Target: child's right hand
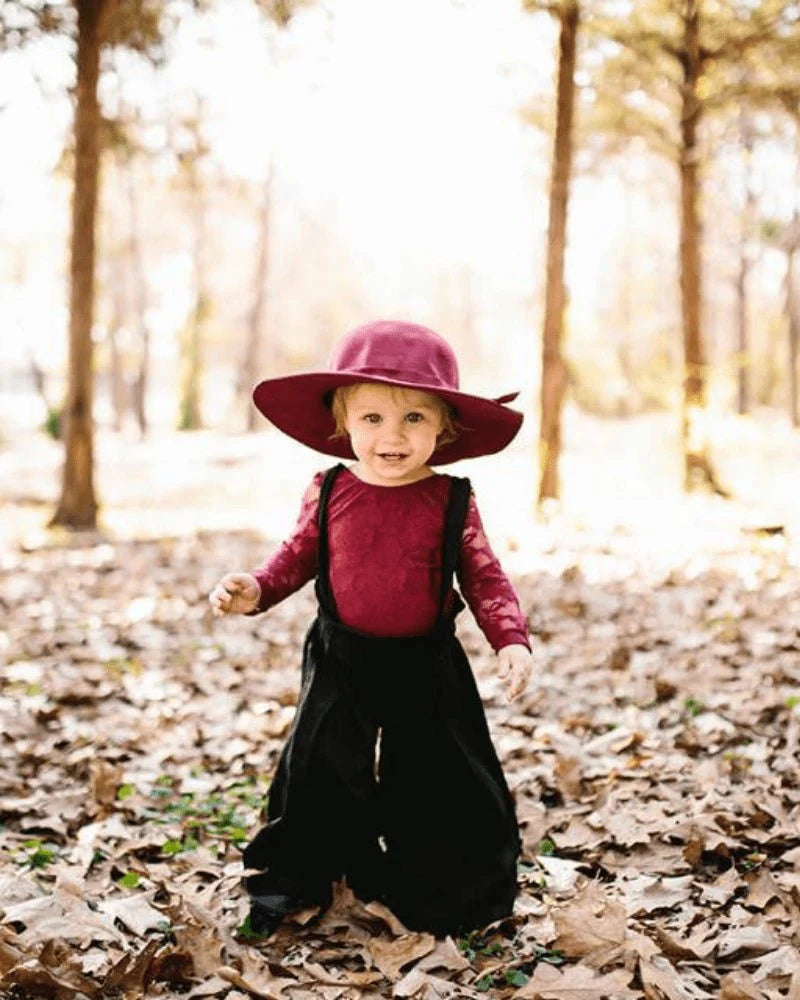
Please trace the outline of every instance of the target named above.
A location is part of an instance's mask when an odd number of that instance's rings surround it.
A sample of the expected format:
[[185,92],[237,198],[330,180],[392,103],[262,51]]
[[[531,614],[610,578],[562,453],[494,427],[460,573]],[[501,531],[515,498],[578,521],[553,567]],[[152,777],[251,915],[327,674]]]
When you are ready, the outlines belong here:
[[209,600],[214,614],[219,616],[230,613],[247,613],[256,609],[261,595],[261,590],[257,580],[251,575],[247,573],[229,573],[222,577],[209,594]]

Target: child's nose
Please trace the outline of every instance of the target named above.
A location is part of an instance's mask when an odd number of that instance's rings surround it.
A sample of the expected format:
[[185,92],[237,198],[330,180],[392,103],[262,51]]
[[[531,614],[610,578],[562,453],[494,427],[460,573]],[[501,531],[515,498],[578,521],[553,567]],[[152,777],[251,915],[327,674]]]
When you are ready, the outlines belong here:
[[396,418],[388,422],[387,429],[392,437],[400,437],[400,438],[404,437],[405,431],[407,426],[403,418]]

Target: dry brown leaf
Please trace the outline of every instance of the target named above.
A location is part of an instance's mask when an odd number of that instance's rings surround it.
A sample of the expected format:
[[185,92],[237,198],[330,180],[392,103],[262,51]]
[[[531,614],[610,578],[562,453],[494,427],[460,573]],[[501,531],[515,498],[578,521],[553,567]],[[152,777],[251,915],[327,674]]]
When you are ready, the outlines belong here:
[[642,959],[639,963],[639,973],[647,1000],[697,1000],[701,997],[706,997],[711,1000],[711,994],[701,993],[695,988],[690,991],[686,983],[678,972],[664,956],[655,956],[650,959]]
[[719,1000],[763,1000],[764,995],[759,989],[748,972],[741,970],[726,974],[720,981],[720,987]]
[[7,927],[0,927],[0,975],[4,974],[9,969],[18,964],[24,958],[23,954],[11,941],[17,937]]
[[704,960],[713,952],[717,944],[717,932],[713,930],[706,924],[702,924],[699,928],[695,929],[690,936],[683,938],[678,938],[663,928],[658,926],[654,928],[654,936],[665,955],[671,959],[685,959]]
[[26,928],[18,937],[19,944],[24,948],[53,939],[62,939],[74,942],[84,949],[93,941],[124,942],[124,935],[114,926],[113,918],[90,909],[84,901],[56,886],[53,894],[19,903],[6,908],[3,922],[22,922]]
[[173,932],[177,946],[184,949],[191,955],[196,973],[200,977],[211,975],[222,963],[222,955],[225,944],[213,930],[185,922],[175,927]]
[[383,904],[377,901],[373,901],[364,905],[364,908],[370,916],[376,917],[385,923],[393,934],[398,936],[410,933],[409,929],[400,921],[390,909]]
[[566,799],[579,799],[583,791],[582,776],[582,763],[580,758],[557,755],[554,772],[559,788]]
[[[227,1000],[232,1000],[235,994],[233,992],[229,992],[231,984],[229,980],[226,980],[217,975],[205,976],[202,981],[196,984],[186,993],[181,994],[182,1000],[199,1000],[206,997],[216,997],[227,994]],[[247,994],[248,998],[255,994]]]
[[167,919],[162,911],[158,910],[151,906],[148,900],[152,898],[154,892],[148,892],[115,899],[106,899],[98,901],[97,906],[98,911],[107,915],[113,920],[118,920],[139,937],[144,937],[148,929],[155,929]]
[[759,869],[758,873],[748,873],[743,877],[749,887],[749,891],[743,902],[748,907],[763,909],[772,899],[781,897],[781,890],[775,879],[768,869]]
[[572,895],[581,877],[579,870],[581,863],[567,859],[543,855],[536,858],[536,862],[544,871],[546,885],[551,894],[557,897]]
[[633,998],[637,994],[629,988],[631,973],[619,969],[607,974],[600,974],[593,969],[581,964],[565,967],[562,971],[546,963],[538,963],[530,980],[512,995],[516,998],[525,998],[525,1000],[598,1000],[598,998]]
[[659,878],[642,875],[628,881],[623,885],[627,910],[630,915],[648,914],[659,909],[671,909],[689,898],[694,876],[683,876],[672,878]]
[[302,966],[316,981],[330,985],[359,986],[371,985],[382,980],[384,976],[380,973],[367,971],[363,972],[345,972],[340,975],[335,975],[327,971],[318,963],[303,961]]
[[792,945],[784,945],[776,950],[763,955],[755,966],[751,966],[754,981],[758,983],[772,976],[787,976],[792,974],[795,970],[800,969],[800,951]]
[[777,949],[781,942],[768,927],[756,925],[736,928],[728,931],[721,935],[717,949],[718,958],[728,958],[735,954],[745,953],[749,955],[761,954]]
[[[256,974],[249,972],[246,977],[232,966],[221,966],[216,970],[216,974],[220,979],[239,987],[248,993],[264,1000],[284,1000],[282,990],[287,984],[285,980],[279,980],[267,970]],[[296,980],[290,981],[296,985]]]
[[110,993],[121,991],[135,991],[139,994],[146,993],[148,985],[153,978],[151,970],[155,954],[161,944],[156,940],[150,940],[138,954],[125,953],[106,975],[103,981],[103,993]]
[[4,909],[10,904],[16,903],[43,896],[45,893],[39,884],[25,872],[13,872],[0,876],[0,903]]
[[0,978],[0,988],[7,997],[19,991],[23,996],[49,998],[53,1000],[72,1000],[87,997],[93,1000],[101,995],[100,986],[85,977],[72,973],[68,975],[58,975],[52,970],[45,967],[37,960],[32,959],[14,967]]
[[195,969],[193,959],[189,952],[173,948],[165,951],[155,956],[150,970],[154,981],[163,982],[182,986],[191,981],[195,975]]
[[457,972],[469,968],[470,964],[464,955],[456,946],[452,938],[448,937],[442,940],[438,938],[435,942],[435,948],[418,962],[414,968],[420,971],[443,970]]
[[624,905],[605,897],[600,889],[590,886],[586,892],[562,909],[553,911],[553,919],[558,935],[552,946],[568,956],[586,959],[587,963],[598,967],[610,961],[613,955],[617,953],[625,941],[627,920]]
[[368,942],[367,947],[371,955],[373,964],[381,971],[386,978],[395,981],[402,978],[401,971],[402,967],[431,953],[435,944],[435,938],[430,933],[413,933],[391,940],[375,937]]
[[92,798],[97,804],[108,808],[114,806],[116,802],[117,789],[123,781],[123,773],[122,769],[109,763],[102,759],[92,759],[89,764],[90,788]]
[[713,884],[704,886],[701,893],[701,901],[720,907],[728,903],[746,884],[735,868],[731,867],[716,879]]
[[413,1000],[483,1000],[486,994],[465,986],[450,982],[444,979],[430,975],[417,969],[412,969],[400,982],[396,983],[392,991],[392,997],[405,998],[413,998]]

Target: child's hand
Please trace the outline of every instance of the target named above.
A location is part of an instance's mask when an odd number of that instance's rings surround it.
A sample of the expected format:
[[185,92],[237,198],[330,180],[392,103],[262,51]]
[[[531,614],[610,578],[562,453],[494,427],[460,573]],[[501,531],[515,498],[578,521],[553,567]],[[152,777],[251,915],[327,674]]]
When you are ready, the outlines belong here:
[[245,573],[229,573],[221,578],[209,595],[209,600],[214,614],[220,616],[227,613],[247,613],[256,609],[261,595],[261,590],[257,580],[252,575]]
[[532,656],[527,647],[520,644],[513,644],[501,648],[497,653],[500,677],[504,680],[508,700],[513,700],[519,696],[528,684],[532,668]]

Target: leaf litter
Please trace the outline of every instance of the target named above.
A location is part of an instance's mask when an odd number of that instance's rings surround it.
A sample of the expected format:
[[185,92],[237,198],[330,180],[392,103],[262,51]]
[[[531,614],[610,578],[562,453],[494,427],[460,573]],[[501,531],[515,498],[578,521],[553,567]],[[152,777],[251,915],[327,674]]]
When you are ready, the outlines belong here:
[[240,848],[262,821],[272,772],[292,718],[298,688],[299,648],[314,609],[310,587],[258,619],[214,620],[204,597],[221,571],[261,560],[264,541],[252,533],[206,532],[192,536],[132,541],[85,538],[15,547],[4,554],[0,576],[3,733],[0,742],[0,994],[13,998],[190,997],[228,998],[512,997],[800,1000],[800,790],[796,781],[800,715],[800,572],[796,553],[783,535],[742,533],[738,549],[702,563],[675,565],[658,580],[644,571],[599,581],[585,568],[603,554],[573,546],[569,566],[515,578],[538,645],[536,681],[518,702],[506,702],[484,641],[465,614],[458,628],[478,676],[495,739],[517,804],[523,839],[519,899],[513,916],[454,941],[408,931],[383,905],[360,901],[341,883],[329,911],[303,910],[266,940],[248,933]]

